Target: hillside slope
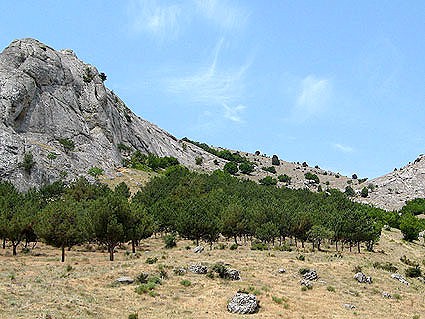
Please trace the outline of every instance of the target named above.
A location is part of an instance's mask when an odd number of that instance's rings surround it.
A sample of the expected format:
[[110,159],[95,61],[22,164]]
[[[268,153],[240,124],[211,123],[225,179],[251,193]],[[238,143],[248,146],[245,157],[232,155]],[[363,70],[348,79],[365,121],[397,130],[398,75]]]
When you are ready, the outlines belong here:
[[425,157],[422,153],[417,159],[403,167],[385,175],[369,181],[367,184],[371,186],[372,190],[367,198],[363,199],[362,202],[366,202],[388,210],[398,210],[402,208],[406,201],[416,198],[425,198]]
[[[172,156],[188,167],[194,167],[196,156],[203,156],[205,170],[213,166],[212,162],[217,159],[220,165],[226,162],[192,145],[185,146],[176,138],[153,124],[137,116],[111,91],[104,84],[105,77],[95,67],[80,60],[72,50],[57,51],[34,39],[14,40],[0,55],[0,178],[11,180],[21,189],[25,189],[58,179],[61,176],[71,179],[79,175],[87,174],[88,169],[94,166],[102,168],[108,174],[113,173],[116,168],[121,166],[122,156],[118,146],[122,144],[145,153],[153,153],[160,156]],[[25,153],[31,153],[35,164],[29,173],[21,168]]]

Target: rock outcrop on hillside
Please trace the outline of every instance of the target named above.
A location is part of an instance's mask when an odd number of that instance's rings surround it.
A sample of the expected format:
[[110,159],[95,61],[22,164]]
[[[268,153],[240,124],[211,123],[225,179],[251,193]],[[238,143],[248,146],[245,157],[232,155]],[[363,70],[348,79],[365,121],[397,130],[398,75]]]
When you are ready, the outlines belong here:
[[[122,144],[145,153],[153,153],[160,156],[172,156],[188,167],[195,167],[195,157],[202,156],[205,167],[217,159],[222,165],[223,161],[193,145],[186,145],[159,127],[137,116],[110,90],[104,86],[105,77],[95,67],[80,60],[72,50],[57,51],[34,39],[14,40],[0,55],[0,178],[10,180],[21,189],[26,189],[62,178],[72,179],[79,175],[85,175],[90,168],[95,166],[103,169],[106,173],[111,172],[122,163],[122,155],[118,146]],[[25,153],[31,153],[35,163],[29,174],[21,166]],[[74,146],[67,149],[63,141]]]
[[416,160],[403,167],[385,175],[369,181],[367,184],[372,189],[367,198],[361,199],[361,201],[389,210],[399,210],[405,205],[406,201],[417,198],[425,198],[425,155],[421,154]]

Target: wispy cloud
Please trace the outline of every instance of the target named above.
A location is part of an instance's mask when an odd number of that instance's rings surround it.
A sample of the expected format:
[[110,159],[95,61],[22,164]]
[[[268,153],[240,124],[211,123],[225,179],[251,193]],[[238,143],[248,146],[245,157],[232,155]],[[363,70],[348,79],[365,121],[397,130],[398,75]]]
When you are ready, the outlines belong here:
[[293,109],[293,118],[299,121],[304,121],[324,111],[327,106],[332,92],[332,88],[330,80],[325,78],[319,78],[313,75],[309,75],[302,79],[299,86],[299,92],[297,96],[295,105]]
[[151,35],[160,40],[175,39],[184,31],[185,27],[198,22],[210,24],[214,27],[224,31],[233,31],[240,30],[247,22],[250,14],[247,10],[240,6],[220,0],[193,0],[193,2],[180,2],[172,5],[164,4],[159,0],[131,0],[127,8],[130,21],[131,31],[138,33],[144,32]]
[[219,55],[223,45],[223,38],[217,44],[213,54],[213,61],[206,67],[202,68],[191,75],[175,78],[171,78],[166,81],[166,85],[169,92],[183,96],[188,100],[194,103],[201,105],[215,108],[219,107],[223,108],[224,113],[224,117],[236,122],[242,122],[241,113],[247,108],[239,103],[244,93],[244,79],[246,71],[251,63],[247,63],[234,69],[223,70],[218,67],[218,63]]
[[231,107],[225,104],[223,104],[225,110],[224,117],[232,121],[239,123],[243,122],[242,118],[241,117],[241,113],[247,108],[243,105],[238,105],[234,107]]
[[128,10],[132,21],[131,26],[135,32],[145,32],[150,34],[160,40],[163,40],[167,38],[173,38],[177,37],[180,29],[180,18],[182,15],[182,7],[178,5],[162,5],[154,0],[135,0],[130,2]]
[[228,2],[217,0],[195,0],[198,10],[202,16],[221,28],[229,30],[234,29],[239,29],[244,26],[248,19],[250,15],[248,11],[241,7],[238,7]]
[[351,147],[346,145],[338,144],[340,143],[335,143],[331,145],[333,146],[333,147],[338,150],[344,153],[351,153],[355,150]]

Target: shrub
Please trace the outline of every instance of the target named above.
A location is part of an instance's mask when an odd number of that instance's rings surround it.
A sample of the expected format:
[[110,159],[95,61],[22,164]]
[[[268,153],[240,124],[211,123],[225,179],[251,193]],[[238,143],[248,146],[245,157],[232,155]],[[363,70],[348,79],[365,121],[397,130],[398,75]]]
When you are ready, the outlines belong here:
[[277,184],[277,179],[271,177],[271,176],[267,176],[259,180],[259,183],[262,185],[268,186],[272,186]]
[[52,161],[56,159],[57,158],[57,154],[53,152],[49,152],[49,154],[47,156],[48,159]]
[[308,164],[305,162],[303,162],[302,165],[304,167],[308,167]]
[[186,287],[192,286],[191,285],[191,281],[184,279],[186,280],[182,280],[181,279],[180,284]]
[[26,172],[29,174],[31,173],[31,171],[35,164],[35,162],[33,158],[33,156],[31,152],[26,152],[24,155],[24,157],[22,162],[20,165],[24,170]]
[[317,175],[309,172],[305,173],[304,175],[307,180],[313,181],[317,184],[321,182],[320,181]]
[[254,164],[250,162],[246,161],[239,164],[239,169],[241,173],[245,174],[249,174],[253,172],[254,170]]
[[154,282],[148,281],[147,283],[143,284],[141,284],[135,288],[135,292],[140,295],[143,294],[145,294],[152,290],[156,287],[156,284]]
[[83,76],[83,80],[84,82],[89,83],[93,80],[94,76],[94,74],[91,68],[87,66],[85,69]]
[[280,163],[279,159],[277,155],[273,155],[272,158],[272,165],[279,166],[280,164]]
[[62,146],[66,152],[73,151],[75,148],[75,144],[71,139],[65,138],[59,138],[58,141]]
[[136,282],[140,283],[141,284],[147,283],[148,282],[148,278],[149,274],[145,273],[143,273],[139,274],[136,278]]
[[421,274],[421,270],[419,266],[415,266],[417,267],[410,267],[406,269],[405,273],[407,277],[413,278],[417,277],[421,277],[422,273]]
[[233,243],[229,248],[230,250],[234,250],[238,249],[238,245],[235,243]]
[[300,269],[299,270],[299,274],[302,275],[306,274],[306,273],[310,272],[310,269],[308,268],[302,268]]
[[352,179],[356,179],[359,177],[355,174],[353,174],[352,177]]
[[128,318],[129,319],[138,319],[139,317],[138,318],[138,313],[133,313],[129,315]]
[[377,269],[381,269],[393,273],[397,272],[398,268],[391,263],[389,262],[375,262],[373,265],[373,267]]
[[332,286],[327,286],[327,291],[331,292],[335,292],[336,291],[334,287]]
[[403,239],[404,239],[411,242],[418,239],[419,234],[422,229],[420,222],[417,217],[410,213],[406,213],[401,216],[400,221],[400,227],[399,227],[403,235]]
[[201,165],[203,162],[203,158],[201,157],[196,157],[195,160],[196,165]]
[[88,171],[87,173],[95,178],[97,178],[99,176],[104,174],[104,170],[102,168],[96,167],[91,167]]
[[238,167],[237,163],[233,162],[229,162],[225,164],[223,170],[228,173],[232,175],[235,175],[238,171]]
[[355,196],[355,192],[353,188],[351,186],[347,186],[345,187],[345,191],[344,193],[348,196],[350,197]]
[[174,234],[168,234],[164,236],[164,240],[165,248],[170,249],[177,246],[176,242],[176,238]]
[[158,258],[156,257],[148,257],[145,262],[148,264],[153,264],[157,262],[158,260]]
[[369,196],[368,195],[369,191],[367,187],[363,187],[363,189],[361,191],[361,197],[365,198]]
[[291,180],[291,177],[286,174],[282,174],[284,175],[279,175],[278,178],[279,182],[283,182],[289,184],[290,184]]
[[283,296],[282,298],[281,298],[274,296],[272,296],[272,300],[276,303],[278,304],[282,304],[284,300]]
[[271,172],[270,173],[276,174],[276,170],[274,166],[269,166],[271,167],[262,167],[262,171],[263,170],[267,172]]
[[252,242],[251,246],[251,250],[258,250],[262,251],[264,250],[268,250],[268,248],[267,244],[264,243],[260,241],[256,240]]
[[102,71],[99,75],[102,81],[102,82],[106,81],[107,77],[105,73],[103,72]]
[[305,256],[304,255],[300,255],[296,257],[298,259],[296,260],[305,261]]
[[130,147],[123,143],[119,143],[118,145],[117,143],[117,148],[120,152],[127,151],[131,151],[131,148]]
[[362,272],[362,267],[360,265],[356,265],[353,269],[354,274],[355,273]]

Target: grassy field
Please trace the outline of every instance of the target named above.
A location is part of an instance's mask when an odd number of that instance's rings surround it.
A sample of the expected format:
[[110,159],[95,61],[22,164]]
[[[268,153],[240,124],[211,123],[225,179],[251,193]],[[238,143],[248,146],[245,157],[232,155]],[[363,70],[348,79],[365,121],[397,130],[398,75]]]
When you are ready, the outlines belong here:
[[[236,250],[229,250],[230,243],[223,242],[225,249],[206,249],[199,255],[186,248],[194,246],[192,242],[180,240],[176,248],[165,249],[161,238],[153,238],[143,241],[137,254],[133,257],[128,247],[121,247],[116,254],[116,261],[108,262],[108,253],[89,247],[76,247],[67,253],[66,263],[60,263],[60,250],[40,244],[31,252],[12,257],[10,248],[0,251],[0,318],[127,318],[131,314],[137,313],[139,318],[364,318],[425,318],[424,309],[425,285],[420,280],[408,278],[411,286],[406,286],[391,278],[390,272],[372,267],[374,262],[392,262],[403,276],[407,266],[399,260],[403,255],[422,264],[425,248],[421,243],[404,243],[398,230],[384,231],[375,253],[343,251],[339,257],[332,248],[323,252],[311,252],[310,246],[289,252],[275,251],[254,251],[243,245]],[[189,273],[177,276],[172,270],[194,263],[201,263],[211,266],[217,262],[224,262],[241,272],[242,281],[230,281]],[[227,313],[226,306],[228,301],[240,288],[255,293],[260,301],[260,312],[252,315],[238,315]],[[157,276],[161,268],[169,275],[150,292],[138,294],[134,291],[138,284],[118,285],[113,282],[120,276],[136,277],[143,271]],[[316,269],[320,278],[314,284],[313,289],[305,291],[301,289],[299,272],[301,268]],[[361,266],[365,274],[373,277],[373,284],[360,284],[353,279],[355,266]],[[382,297],[383,290],[389,293],[394,297],[388,300]],[[155,264],[145,263],[148,257],[159,259]],[[348,310],[342,306],[347,303],[355,305],[356,309]],[[280,274],[278,268],[285,268],[287,272]],[[298,259],[300,255],[305,256],[305,262]]]

